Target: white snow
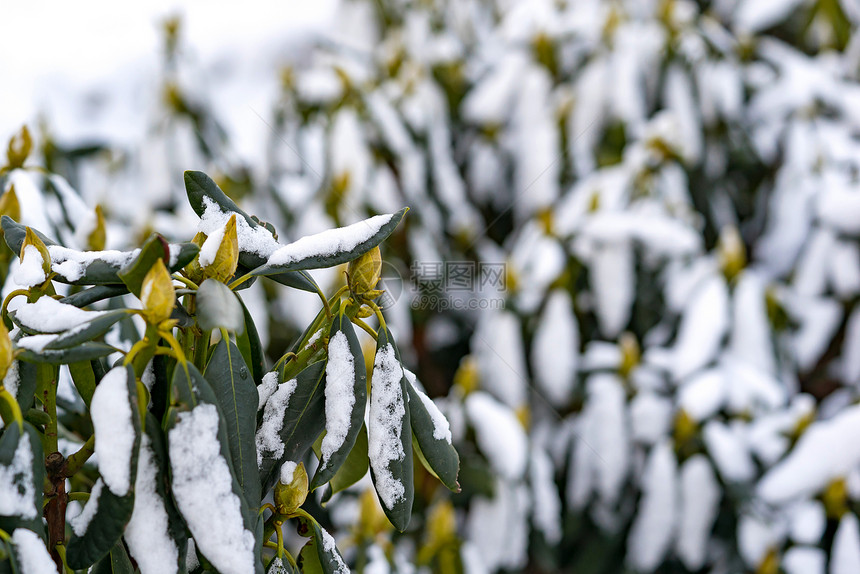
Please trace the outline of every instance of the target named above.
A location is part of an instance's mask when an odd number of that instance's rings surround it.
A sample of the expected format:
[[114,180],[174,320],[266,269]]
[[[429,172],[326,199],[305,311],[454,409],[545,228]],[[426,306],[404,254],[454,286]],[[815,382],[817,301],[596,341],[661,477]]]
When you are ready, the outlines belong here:
[[526,485],[497,478],[494,490],[496,496],[492,499],[487,499],[482,496],[475,497],[467,517],[467,537],[475,547],[487,571],[494,572],[500,569],[520,571],[526,563],[529,534],[528,523],[530,499]]
[[704,455],[697,454],[687,460],[680,469],[680,495],[681,499],[680,514],[676,547],[678,555],[688,570],[695,571],[701,569],[705,562],[712,528],[718,512],[722,492],[710,463]]
[[756,516],[744,514],[738,519],[737,538],[739,553],[749,568],[755,570],[771,549],[778,547],[783,535],[780,526],[766,521],[762,518]]
[[475,431],[478,446],[496,472],[505,479],[516,480],[523,476],[527,467],[528,445],[526,435],[514,412],[485,392],[477,391],[467,395],[465,402],[466,411],[470,422]]
[[104,486],[104,482],[102,478],[98,478],[91,490],[89,498],[80,513],[70,520],[70,524],[74,532],[78,536],[83,536],[96,513],[98,509],[100,495]]
[[34,352],[35,353],[39,353],[43,352],[46,346],[54,341],[58,338],[58,335],[52,334],[46,334],[42,335],[32,335],[23,337],[17,340],[15,343],[17,347],[26,349]]
[[43,266],[43,259],[37,247],[33,245],[26,245],[23,250],[23,257],[19,265],[15,270],[13,276],[15,283],[22,287],[30,287],[44,283],[47,278]]
[[123,533],[131,555],[137,563],[141,574],[168,574],[177,572],[179,554],[178,549],[168,530],[168,516],[164,501],[156,490],[158,475],[158,467],[149,436],[144,434],[141,441],[135,484],[135,496],[132,516]]
[[321,468],[326,468],[330,461],[331,456],[342,447],[350,428],[352,413],[356,400],[354,393],[356,367],[347,337],[342,331],[338,331],[329,339],[328,350],[328,361],[326,365],[325,398],[325,420],[326,432],[321,445]]
[[139,253],[139,249],[127,252],[113,250],[99,251],[79,251],[56,245],[50,245],[48,250],[52,260],[52,270],[69,281],[75,281],[83,277],[89,265],[95,261],[101,261],[117,267],[122,267],[133,261]]
[[391,508],[405,496],[405,487],[399,478],[395,477],[388,468],[389,462],[402,460],[405,456],[401,438],[402,422],[406,412],[405,398],[402,392],[401,382],[403,370],[390,343],[377,351],[371,379],[371,395],[368,425],[368,452],[375,479],[375,486],[381,500],[386,507]]
[[827,519],[824,507],[822,503],[814,500],[810,500],[799,503],[791,512],[789,519],[789,534],[792,540],[798,543],[805,544],[818,544],[826,528]]
[[323,257],[351,251],[360,244],[372,238],[386,224],[391,220],[394,214],[386,214],[372,217],[366,220],[344,227],[325,231],[312,235],[306,236],[277,250],[269,256],[267,264],[272,266],[288,265],[312,257]]
[[669,441],[664,441],[654,447],[648,458],[642,478],[641,490],[643,494],[627,542],[627,560],[637,570],[645,572],[653,571],[662,561],[672,542],[676,529],[676,514],[678,505],[677,462]]
[[[275,458],[279,458],[283,453],[285,447],[279,434],[283,426],[285,413],[292,395],[295,391],[297,384],[297,379],[293,379],[279,385],[277,389],[266,402],[264,409],[262,422],[256,434],[257,458],[258,467],[262,465],[263,455],[271,455]],[[276,381],[278,375],[274,372]]]
[[[268,230],[262,226],[251,227],[243,217],[237,215],[236,220],[237,238],[240,251],[254,253],[263,258],[267,258],[279,248],[279,244]],[[221,210],[220,206],[208,197],[203,197],[204,212],[199,221],[197,231],[202,232],[209,238],[220,230],[222,234],[225,227],[230,218],[234,213]],[[216,252],[220,243],[220,239],[214,248]]]
[[630,403],[631,434],[633,439],[644,444],[655,444],[665,437],[671,428],[673,411],[671,401],[650,391],[639,391]]
[[800,438],[790,454],[767,472],[762,478],[757,487],[757,494],[766,501],[775,504],[787,501],[796,497],[813,495],[823,489],[831,481],[846,474],[860,462],[860,443],[854,439],[860,432],[860,405],[855,405],[847,408],[832,419],[814,422]]
[[673,373],[676,379],[682,379],[704,366],[713,359],[720,346],[729,321],[729,296],[725,280],[719,276],[713,276],[696,291],[683,314],[674,348],[674,358]]
[[298,467],[297,463],[293,461],[285,461],[280,470],[279,475],[279,482],[285,485],[289,485],[293,480],[296,471]]
[[132,413],[127,384],[128,370],[121,366],[113,369],[106,374],[96,388],[92,398],[90,411],[96,438],[95,448],[100,474],[110,491],[117,496],[124,496],[131,486],[130,469],[135,438],[135,432],[132,421]]
[[408,382],[414,389],[431,418],[433,425],[433,437],[437,440],[445,440],[448,444],[452,444],[452,435],[449,422],[433,400],[428,397],[424,392],[420,383],[417,379],[416,375],[408,369],[404,368],[404,374]]
[[825,574],[826,554],[822,549],[802,546],[794,546],[786,551],[783,557],[781,565],[786,574]]
[[830,574],[852,574],[860,571],[860,528],[857,517],[849,511],[842,517],[835,533],[831,553]]
[[549,296],[534,335],[532,350],[532,365],[536,380],[549,401],[556,406],[566,405],[574,388],[579,360],[579,328],[569,294],[563,290],[555,290]]
[[0,516],[19,516],[26,519],[36,518],[37,514],[32,468],[33,464],[33,452],[29,433],[23,433],[20,437],[9,466],[0,466],[0,491],[3,495],[0,499]]
[[320,527],[320,529],[322,536],[322,545],[324,549],[329,555],[335,559],[336,564],[336,568],[335,572],[338,574],[349,574],[350,570],[346,565],[337,550],[336,543],[334,539],[324,528]]
[[261,384],[257,386],[258,396],[258,411],[262,409],[270,397],[278,388],[278,374],[275,370],[271,372],[267,373],[263,376]]
[[744,429],[737,424],[726,425],[716,420],[712,420],[707,422],[703,429],[703,438],[707,449],[725,482],[745,482],[754,478],[756,472],[745,437]]
[[629,472],[631,461],[631,448],[629,423],[626,404],[626,394],[621,379],[615,375],[607,373],[598,373],[591,376],[587,382],[586,418],[587,422],[581,438],[588,448],[593,450],[598,459],[595,465],[598,492],[602,501],[610,505],[616,502]]
[[557,544],[562,538],[561,514],[561,503],[554,479],[554,469],[552,461],[547,453],[541,447],[533,446],[531,455],[530,476],[534,502],[532,514],[535,527],[542,533],[546,541],[550,544]]
[[722,408],[726,400],[727,391],[725,377],[721,369],[710,369],[699,372],[680,387],[678,395],[679,406],[695,421],[702,421],[708,419]]
[[246,574],[254,571],[254,534],[244,528],[240,499],[233,491],[233,478],[226,460],[222,454],[218,434],[219,417],[215,405],[200,404],[189,412],[181,413],[175,426],[168,432],[168,440],[172,473],[172,490],[177,504],[200,550],[218,571],[228,574]]
[[29,530],[21,528],[16,528],[12,534],[12,541],[15,547],[21,574],[47,574],[56,572],[56,566],[47,550],[46,545],[37,534]]
[[12,397],[17,399],[17,393],[20,381],[19,372],[19,361],[14,360],[8,368],[1,385],[12,395]]
[[199,265],[204,268],[212,264],[216,259],[226,228],[226,224],[215,229],[206,239],[200,249],[198,256]]
[[472,348],[479,366],[481,386],[512,408],[519,408],[526,402],[527,372],[520,323],[516,315],[508,311],[483,311],[472,339]]

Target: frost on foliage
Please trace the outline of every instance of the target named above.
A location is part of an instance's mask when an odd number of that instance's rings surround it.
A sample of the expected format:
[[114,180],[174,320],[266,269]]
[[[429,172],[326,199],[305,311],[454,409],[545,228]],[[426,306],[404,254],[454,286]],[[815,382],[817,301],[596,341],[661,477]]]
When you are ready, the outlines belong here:
[[104,486],[104,482],[102,478],[98,478],[91,490],[89,497],[86,503],[80,513],[70,520],[70,524],[74,533],[78,536],[83,536],[96,513],[98,509],[100,495]]
[[757,493],[765,501],[776,504],[800,497],[814,495],[824,489],[828,483],[837,478],[845,475],[860,462],[860,445],[855,439],[860,431],[860,406],[855,405],[847,408],[832,419],[819,421],[812,424],[800,438],[790,453],[763,476],[757,487]]
[[499,399],[511,408],[518,408],[526,403],[527,375],[522,338],[519,321],[513,313],[505,311],[486,311],[481,314],[478,326],[473,336],[473,347],[479,366],[481,386]]
[[528,453],[528,444],[526,435],[519,421],[511,410],[485,392],[477,391],[467,395],[465,404],[467,416],[475,432],[478,446],[496,472],[505,479],[516,480],[523,476],[526,469]]
[[680,471],[680,513],[676,546],[677,554],[687,568],[692,571],[698,570],[704,565],[712,528],[718,512],[721,495],[721,490],[710,463],[704,455],[694,455],[683,464]]
[[230,574],[243,574],[254,570],[254,534],[244,528],[240,498],[233,491],[233,478],[226,460],[221,452],[221,446],[218,436],[219,416],[215,405],[201,403],[190,411],[180,414],[178,421],[168,434],[168,441],[172,474],[172,489],[175,501],[192,534],[199,549],[218,571]]
[[579,360],[579,327],[573,309],[572,301],[566,291],[556,290],[550,294],[540,318],[532,347],[532,364],[536,380],[542,390],[553,405],[566,405],[574,388]]
[[48,552],[44,542],[38,535],[31,531],[17,527],[13,532],[11,538],[15,548],[21,574],[46,574],[56,571],[56,566]]
[[99,473],[111,492],[120,497],[127,494],[131,485],[130,471],[135,439],[135,431],[132,420],[133,413],[128,394],[128,371],[123,367],[116,367],[105,375],[93,394],[90,411],[96,438],[95,451],[98,461]]
[[325,394],[325,421],[326,433],[322,441],[321,450],[321,467],[325,468],[328,464],[331,456],[341,447],[349,432],[353,407],[355,403],[354,387],[355,381],[355,368],[354,359],[345,334],[338,330],[330,340],[328,347],[328,361],[326,365]]
[[[258,466],[262,466],[263,456],[278,458],[284,453],[285,446],[280,437],[280,432],[283,426],[285,413],[291,398],[297,387],[297,379],[293,379],[277,386],[277,390],[273,392],[265,404],[262,421],[256,434],[257,460]],[[275,372],[275,381],[278,376]]]
[[133,512],[130,520],[123,534],[131,555],[137,563],[141,574],[165,574],[176,571],[179,557],[178,549],[169,533],[168,516],[164,501],[156,490],[158,475],[158,466],[149,436],[143,433],[141,442],[138,462]]
[[376,490],[386,507],[391,508],[405,496],[405,487],[401,480],[393,475],[388,466],[390,462],[401,460],[405,457],[401,434],[406,407],[401,385],[403,370],[396,356],[392,345],[388,344],[377,352],[372,374],[368,430],[368,454],[374,475]]
[[35,494],[32,469],[34,456],[29,433],[22,433],[20,437],[9,465],[0,465],[0,491],[3,495],[0,499],[0,516],[19,516],[25,519],[33,519],[37,517]]
[[394,214],[385,214],[376,216],[345,227],[328,230],[312,235],[306,236],[294,242],[279,248],[270,255],[267,264],[274,266],[291,264],[312,257],[330,256],[340,252],[350,252],[360,244],[370,239],[386,224],[391,220]]
[[830,574],[848,574],[860,571],[860,528],[857,517],[849,512],[842,517],[835,533],[831,553]]
[[651,572],[660,564],[674,539],[677,526],[676,521],[676,514],[678,506],[678,489],[677,464],[670,442],[662,442],[654,447],[649,456],[642,478],[641,488],[643,495],[627,541],[627,559],[632,567],[641,572]]
[[467,519],[468,539],[474,544],[488,572],[502,568],[516,570],[525,565],[528,540],[528,519],[530,500],[525,486],[509,482],[503,479],[497,479],[494,499],[488,499],[479,496],[475,498]]

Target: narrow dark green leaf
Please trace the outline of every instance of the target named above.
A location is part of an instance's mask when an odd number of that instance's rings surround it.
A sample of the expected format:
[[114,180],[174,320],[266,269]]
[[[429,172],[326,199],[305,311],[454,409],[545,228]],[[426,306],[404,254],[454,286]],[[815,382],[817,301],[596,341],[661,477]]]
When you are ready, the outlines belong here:
[[[384,511],[390,522],[401,532],[405,530],[410,522],[414,493],[413,476],[412,437],[410,417],[405,386],[407,382],[402,372],[399,352],[389,330],[385,328],[378,331],[377,348],[371,385],[371,404],[368,431],[371,474]],[[402,451],[400,458],[378,460],[374,465],[374,444],[383,444],[393,440],[399,440]],[[392,351],[401,375],[397,384],[381,373],[377,379],[377,369],[387,370],[394,367],[389,363]],[[394,427],[379,424],[375,416],[377,410],[382,411],[378,414],[387,419],[402,408],[403,415],[398,426]],[[395,492],[391,485],[392,480],[401,483],[403,492]],[[398,389],[400,394],[396,396]]]
[[[27,227],[15,221],[9,216],[3,215],[0,219],[0,226],[3,230],[5,241],[14,254],[19,254],[25,239]],[[48,246],[57,245],[57,242],[47,237],[39,230],[33,229],[37,236]]]
[[90,571],[90,574],[134,574],[135,570],[130,560],[122,543],[118,542],[110,551],[109,554],[104,557],[95,564]]
[[[324,429],[324,389],[323,380],[325,368],[325,361],[319,361],[309,365],[296,376],[296,387],[290,397],[282,418],[276,422],[280,425],[277,433],[284,446],[283,453],[277,457],[272,453],[263,451],[260,472],[264,492],[268,491],[277,479],[277,474],[283,462],[289,460],[296,461],[301,460]],[[269,404],[264,409],[264,425],[266,413]]]
[[236,297],[242,306],[244,321],[244,329],[242,333],[237,333],[236,336],[237,345],[241,352],[246,364],[250,367],[255,384],[257,385],[261,384],[262,378],[266,372],[264,355],[259,335],[252,317],[247,307],[238,295]]
[[206,279],[199,287],[197,294],[197,320],[200,327],[206,331],[221,328],[231,331],[241,331],[244,327],[244,315],[241,303],[237,299],[236,295],[224,284],[214,279]]
[[32,363],[17,360],[13,363],[16,365],[18,378],[17,400],[22,411],[25,411],[34,405],[34,396],[37,384],[37,371],[38,367]]
[[110,311],[86,323],[84,323],[68,331],[59,334],[57,338],[46,346],[45,349],[50,350],[57,350],[71,348],[100,337],[107,333],[116,323],[131,316],[133,312],[123,309],[122,310]]
[[[256,276],[269,276],[290,271],[298,271],[336,266],[350,261],[369,251],[378,245],[392,233],[404,216],[408,208],[405,208],[391,215],[390,219],[368,238],[349,249],[338,248],[333,252],[324,249],[317,253],[281,263],[267,263],[255,269],[251,272]],[[340,230],[332,230],[326,233],[336,233]],[[365,222],[359,222],[354,226],[360,226]],[[272,256],[277,258],[277,254]]]
[[22,360],[35,363],[60,364],[64,364],[86,360],[90,360],[109,355],[117,350],[111,346],[103,343],[87,342],[75,347],[68,349],[57,350],[45,349],[39,352],[24,349],[18,357]]
[[352,449],[340,468],[328,483],[323,493],[322,500],[323,506],[335,494],[353,485],[366,475],[369,466],[367,433],[366,427],[362,426]]
[[[22,497],[20,510],[13,515],[0,516],[0,528],[8,533],[12,533],[17,528],[25,528],[37,533],[44,539],[45,531],[42,519],[43,485],[45,473],[44,456],[39,432],[30,423],[25,421],[22,427],[14,423],[5,428],[0,438],[0,467],[8,474],[17,454],[21,457],[28,449],[32,457],[29,472],[16,473],[11,478],[13,484],[17,486],[19,493]],[[2,496],[8,496],[12,493],[6,493]]]
[[[204,198],[208,198],[221,208],[222,212],[238,214],[252,229],[260,225],[232,201],[217,185],[209,176],[202,172],[196,171],[186,171],[184,176],[187,195],[190,204],[198,216],[202,217],[205,211]],[[289,272],[273,276],[272,279],[287,286],[311,292],[317,292],[316,284],[308,274],[302,273]],[[265,263],[265,259],[258,254],[240,250],[239,263],[248,270],[256,269]]]
[[320,562],[317,547],[317,543],[315,538],[311,538],[301,549],[297,562],[302,574],[324,574],[325,572]]
[[413,385],[407,378],[404,384],[407,391],[409,400],[408,405],[412,430],[425,460],[434,474],[452,491],[459,492],[459,486],[457,479],[459,468],[459,457],[455,448],[448,442],[447,438],[441,437],[441,430],[437,431],[433,417],[428,409],[436,408],[423,402],[431,400]]
[[[342,309],[334,318],[329,335],[329,355],[327,369],[331,368],[338,361],[342,361],[348,357],[332,357],[332,349],[345,349],[352,361],[352,375],[349,381],[331,381],[327,371],[326,386],[326,400],[344,400],[344,393],[338,387],[350,386],[354,400],[351,410],[349,428],[343,442],[328,458],[323,457],[311,483],[311,491],[329,481],[334,476],[349,454],[363,425],[367,399],[366,367],[360,344],[351,322]],[[325,438],[322,443],[325,447]]]
[[157,260],[162,259],[165,263],[169,264],[170,258],[170,250],[169,245],[165,238],[159,234],[153,233],[142,246],[139,254],[131,263],[118,272],[118,276],[132,294],[139,297],[144,278]]
[[256,508],[261,498],[259,474],[257,465],[255,436],[258,393],[250,372],[243,360],[238,348],[230,341],[222,339],[216,346],[203,374],[212,387],[224,417],[233,465],[238,481],[252,510]]

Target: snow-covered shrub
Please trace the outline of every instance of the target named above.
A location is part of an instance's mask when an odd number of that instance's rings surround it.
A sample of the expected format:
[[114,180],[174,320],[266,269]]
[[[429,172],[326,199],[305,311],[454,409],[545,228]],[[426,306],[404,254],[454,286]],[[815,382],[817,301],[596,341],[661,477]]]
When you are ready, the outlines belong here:
[[[333,538],[318,521],[329,523],[326,514],[308,493],[320,489],[325,500],[370,474],[386,520],[403,532],[410,523],[414,494],[413,454],[448,487],[456,490],[459,462],[447,421],[412,374],[403,368],[396,343],[376,302],[382,262],[379,246],[399,225],[406,208],[280,245],[273,226],[243,212],[205,173],[185,172],[187,200],[200,218],[192,241],[173,244],[153,233],[140,248],[128,251],[104,250],[104,223],[99,214],[85,244],[102,248],[79,251],[13,219],[20,186],[3,193],[2,234],[17,263],[5,257],[15,288],[4,299],[0,329],[0,528],[0,571],[30,574],[75,570],[162,574],[173,572],[349,572]],[[260,279],[320,296],[319,312],[285,354],[269,369],[253,318],[239,293]],[[307,270],[346,265],[346,284],[326,295]],[[22,181],[34,169],[23,165],[29,151],[24,144],[10,149],[2,177]],[[308,541],[294,558],[284,542],[289,520]],[[356,324],[376,347],[370,378]],[[46,178],[69,204],[75,193],[61,178]],[[379,321],[377,330],[361,319],[373,316]],[[46,231],[64,230],[46,220]],[[315,470],[310,480],[305,463]]]

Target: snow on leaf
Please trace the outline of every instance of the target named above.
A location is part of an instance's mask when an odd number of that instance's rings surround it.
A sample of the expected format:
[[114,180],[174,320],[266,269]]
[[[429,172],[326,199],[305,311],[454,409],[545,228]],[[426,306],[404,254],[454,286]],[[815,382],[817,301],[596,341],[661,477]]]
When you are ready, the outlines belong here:
[[830,574],[851,574],[860,571],[860,528],[857,517],[849,512],[842,517],[835,533],[831,553]]
[[331,456],[340,449],[346,438],[350,428],[353,407],[356,399],[354,394],[355,374],[356,368],[351,350],[346,336],[343,331],[338,331],[330,338],[328,346],[328,361],[326,365],[325,404],[326,433],[322,441],[321,450],[322,457],[320,463],[324,469],[327,466]]
[[405,456],[402,442],[403,418],[406,414],[406,407],[401,385],[403,370],[395,354],[394,347],[390,344],[377,351],[372,374],[368,429],[368,453],[371,467],[374,473],[374,483],[380,498],[387,508],[391,508],[405,496],[405,486],[399,478],[393,475],[389,468],[390,462],[402,460]]
[[575,383],[579,359],[579,328],[570,297],[566,291],[556,290],[551,293],[542,312],[534,338],[532,350],[532,364],[537,382],[552,404],[561,406],[567,404]]
[[120,366],[113,369],[105,375],[93,394],[91,405],[91,416],[96,437],[95,452],[98,460],[99,472],[110,491],[118,496],[126,496],[131,485],[131,463],[136,436],[128,394],[128,369]]
[[680,514],[676,547],[678,555],[689,570],[694,571],[701,569],[705,562],[712,528],[718,512],[721,495],[720,487],[717,481],[710,463],[703,455],[695,455],[684,463],[680,471]]
[[35,532],[21,528],[16,528],[12,534],[12,541],[15,547],[21,574],[45,574],[56,571],[56,567],[42,539]]
[[636,569],[643,572],[653,571],[662,561],[672,542],[677,527],[676,516],[678,505],[678,483],[676,461],[670,442],[664,441],[654,447],[650,454],[643,473],[641,486],[643,497],[633,523],[627,543],[627,561]]
[[527,463],[528,444],[525,432],[513,411],[483,391],[476,391],[467,396],[465,406],[469,421],[475,430],[478,446],[496,472],[505,479],[516,480],[524,475]]

